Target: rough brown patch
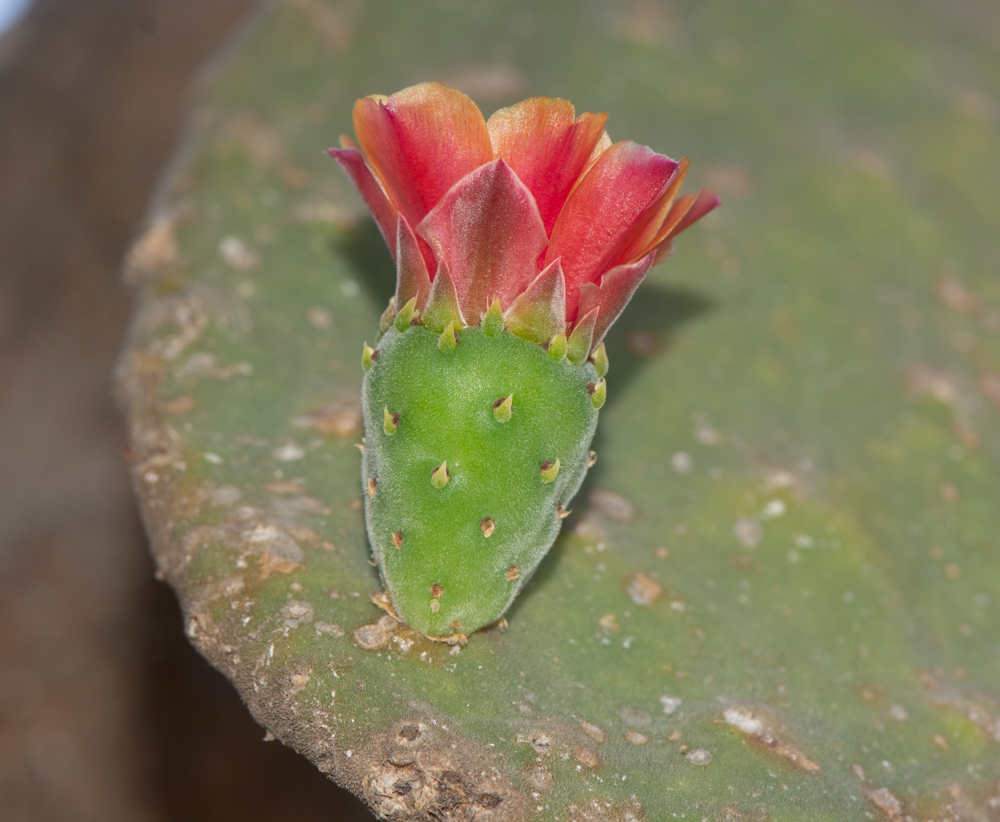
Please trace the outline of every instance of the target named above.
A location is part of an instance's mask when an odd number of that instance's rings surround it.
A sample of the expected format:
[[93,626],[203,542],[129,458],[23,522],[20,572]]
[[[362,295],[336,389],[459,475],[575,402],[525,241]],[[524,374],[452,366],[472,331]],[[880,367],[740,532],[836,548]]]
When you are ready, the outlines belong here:
[[360,626],[353,633],[354,640],[359,646],[367,650],[376,650],[388,644],[399,623],[392,617],[387,615],[381,617],[377,622]]
[[515,565],[511,565],[506,574],[508,580],[511,581],[517,580],[520,576],[520,569]]
[[585,767],[590,768],[594,768],[600,765],[601,763],[599,756],[589,749],[583,748],[579,748],[574,751],[574,757]]
[[602,743],[604,740],[604,732],[600,727],[585,721],[581,721],[580,726],[583,731],[597,741]]
[[494,533],[496,528],[495,522],[492,518],[486,517],[481,522],[481,527],[484,537],[489,538]]
[[274,572],[286,574],[290,573],[299,567],[300,563],[277,556],[270,553],[261,554],[259,579],[264,580]]
[[403,534],[401,530],[396,531],[392,532],[391,540],[393,547],[397,549],[401,549],[403,545]]
[[627,588],[627,592],[636,605],[645,606],[650,605],[659,597],[662,592],[662,586],[644,574],[638,572],[629,582]]
[[434,723],[415,719],[397,721],[354,755],[351,765],[363,771],[362,791],[365,799],[380,818],[395,820],[433,820],[437,822],[517,822],[528,818],[527,803],[494,762],[466,740]]
[[776,719],[764,711],[746,706],[732,706],[724,711],[725,721],[738,729],[759,746],[796,767],[811,773],[817,773],[820,769],[819,765],[813,761],[800,749],[783,738],[786,734],[778,725]]
[[883,788],[868,790],[867,795],[868,799],[886,815],[890,819],[897,819],[901,818],[903,810],[903,806],[899,799],[892,794],[888,789],[883,787]]

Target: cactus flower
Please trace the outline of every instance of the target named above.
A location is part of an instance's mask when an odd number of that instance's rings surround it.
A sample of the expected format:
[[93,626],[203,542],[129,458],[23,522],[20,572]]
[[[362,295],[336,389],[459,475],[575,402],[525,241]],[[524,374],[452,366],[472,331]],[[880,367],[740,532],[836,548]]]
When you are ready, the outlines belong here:
[[345,137],[330,152],[363,198],[387,242],[397,268],[396,293],[383,317],[376,349],[365,344],[363,402],[366,442],[362,465],[368,534],[394,614],[433,639],[460,637],[500,618],[550,547],[593,458],[589,447],[606,393],[607,359],[602,340],[650,268],[670,252],[672,238],[719,204],[712,191],[677,196],[689,166],[629,141],[612,143],[604,128],[607,115],[587,112],[578,117],[568,100],[535,97],[494,113],[487,122],[468,96],[437,83],[424,83],[388,96],[359,99],[353,112],[357,144]]

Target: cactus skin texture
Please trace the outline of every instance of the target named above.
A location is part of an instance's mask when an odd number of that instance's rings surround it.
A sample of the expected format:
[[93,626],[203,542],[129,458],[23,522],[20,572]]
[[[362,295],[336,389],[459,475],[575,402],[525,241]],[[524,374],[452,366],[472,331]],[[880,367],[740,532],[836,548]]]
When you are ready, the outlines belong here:
[[[598,415],[586,385],[598,381],[594,365],[554,361],[545,350],[506,331],[491,339],[476,326],[461,330],[456,348],[441,351],[438,335],[419,325],[400,332],[392,327],[379,343],[377,359],[364,378],[363,411],[367,435],[363,463],[364,485],[376,479],[375,493],[365,498],[369,540],[397,614],[412,627],[433,638],[471,632],[497,620],[520,591],[557,536],[560,526],[560,505],[567,506],[583,480]],[[498,420],[493,407],[512,395],[511,416],[505,423]],[[388,436],[383,425],[386,406],[399,418],[397,431]],[[447,482],[436,488],[431,474],[447,462]]]
[[379,350],[363,345],[364,415],[367,443],[362,473],[369,539],[389,595],[386,609],[428,637],[457,641],[501,617],[559,534],[559,522],[586,473],[597,413],[606,401],[608,360],[602,340],[652,266],[670,253],[672,238],[719,205],[712,190],[678,196],[689,166],[629,141],[612,143],[603,130],[607,115],[587,112],[577,117],[570,102],[556,98],[532,98],[496,112],[487,122],[469,96],[437,83],[423,83],[387,97],[364,97],[354,106],[356,141],[342,136],[340,148],[329,151],[368,205],[396,262],[396,292],[381,319]]

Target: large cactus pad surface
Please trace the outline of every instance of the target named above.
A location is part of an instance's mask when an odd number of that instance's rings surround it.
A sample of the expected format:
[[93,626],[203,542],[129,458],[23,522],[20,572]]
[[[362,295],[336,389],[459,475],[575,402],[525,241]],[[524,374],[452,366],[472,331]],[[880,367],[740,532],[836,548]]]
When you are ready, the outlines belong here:
[[[995,2],[775,0],[477,2],[386,0],[364,4],[290,0],[271,9],[202,99],[186,157],[129,270],[142,299],[122,371],[136,479],[158,564],[184,604],[188,636],[234,683],[261,723],[394,819],[826,822],[996,820],[1000,799],[1000,185],[1000,13]],[[688,187],[715,186],[725,205],[679,238],[672,259],[652,272],[606,339],[611,367],[592,466],[554,545],[507,613],[510,628],[476,631],[464,647],[429,641],[386,616],[369,599],[383,589],[365,531],[361,469],[361,344],[371,338],[393,289],[393,268],[382,239],[324,149],[350,130],[353,101],[431,78],[466,88],[488,112],[534,94],[566,96],[581,110],[611,111],[610,133],[692,161]],[[484,402],[514,391],[512,425],[533,388],[492,386]]]

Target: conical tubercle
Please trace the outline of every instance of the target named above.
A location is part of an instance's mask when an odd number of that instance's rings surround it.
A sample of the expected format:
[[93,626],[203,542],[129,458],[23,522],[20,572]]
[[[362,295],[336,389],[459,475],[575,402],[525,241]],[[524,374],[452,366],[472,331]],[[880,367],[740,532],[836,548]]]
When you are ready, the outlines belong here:
[[442,260],[439,265],[430,289],[426,305],[422,315],[423,325],[435,333],[441,334],[449,324],[454,323],[457,328],[463,327],[465,323],[459,305],[457,295],[453,281],[446,263]]
[[556,259],[537,275],[524,292],[519,295],[508,309],[504,317],[507,329],[517,336],[540,345],[546,343],[565,330],[566,302],[566,285],[560,259]]
[[404,307],[411,299],[416,298],[416,313],[421,313],[426,305],[431,289],[431,278],[416,236],[403,215],[399,214],[397,222],[396,251],[396,267],[397,275],[395,299],[395,305]]
[[574,366],[580,366],[587,360],[591,352],[594,336],[594,329],[598,319],[599,310],[595,308],[578,320],[568,340],[567,347],[567,358]]

